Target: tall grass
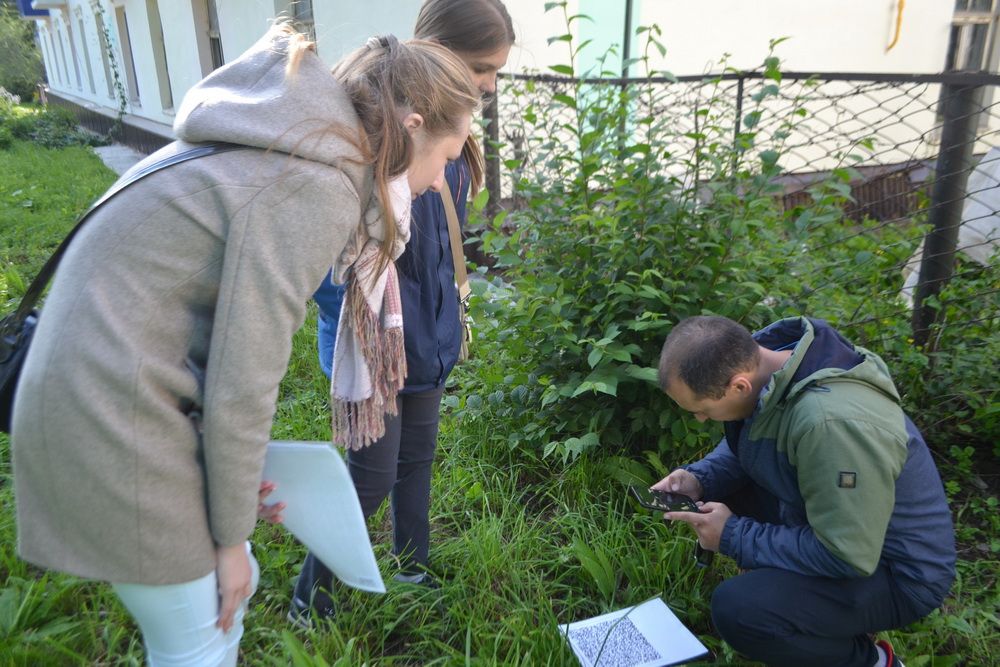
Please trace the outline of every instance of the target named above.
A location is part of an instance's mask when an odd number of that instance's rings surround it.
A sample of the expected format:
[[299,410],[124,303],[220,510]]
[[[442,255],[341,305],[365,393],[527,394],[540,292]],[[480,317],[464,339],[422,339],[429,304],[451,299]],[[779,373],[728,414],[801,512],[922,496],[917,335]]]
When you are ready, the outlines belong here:
[[[397,567],[390,553],[391,531],[385,507],[371,519],[370,532],[389,591],[380,597],[336,585],[337,617],[308,631],[293,630],[285,619],[292,585],[306,551],[281,527],[260,525],[252,538],[262,577],[247,619],[242,661],[246,665],[576,665],[558,626],[660,595],[717,656],[717,664],[744,664],[713,634],[709,613],[710,592],[721,579],[736,573],[731,563],[720,557],[709,571],[693,567],[693,534],[682,526],[667,526],[653,513],[637,512],[625,498],[620,480],[630,465],[607,452],[579,459],[572,467],[507,444],[505,421],[464,420],[458,410],[464,400],[455,386],[448,393],[433,481],[431,566],[443,585],[437,590],[391,581]],[[107,586],[37,569],[16,558],[15,511],[8,438],[0,434],[0,665],[142,665],[142,642],[131,619]],[[95,158],[74,148],[50,153],[18,143],[11,152],[0,152],[0,258],[6,275],[31,276],[74,218],[114,178]],[[996,560],[963,560],[952,595],[943,609],[911,627],[888,634],[908,665],[993,665],[1000,632]],[[282,390],[272,435],[281,439],[325,439],[330,436],[326,383],[315,359],[315,323],[312,315],[295,337],[293,356]],[[485,360],[458,372],[464,384],[476,383],[476,374],[503,376],[504,369]],[[18,206],[25,189],[31,187],[33,206]],[[38,210],[49,212],[35,223]]]

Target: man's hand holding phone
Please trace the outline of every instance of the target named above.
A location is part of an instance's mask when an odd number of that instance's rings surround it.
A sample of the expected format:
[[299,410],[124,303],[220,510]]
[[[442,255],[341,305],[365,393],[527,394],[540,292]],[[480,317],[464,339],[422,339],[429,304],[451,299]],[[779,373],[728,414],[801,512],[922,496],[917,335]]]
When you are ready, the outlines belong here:
[[650,487],[651,490],[682,494],[688,496],[696,501],[700,500],[703,494],[703,488],[699,480],[691,473],[683,469],[678,469],[673,471],[666,477]]
[[714,552],[718,551],[723,530],[727,520],[733,513],[724,503],[708,502],[700,504],[700,513],[682,511],[668,512],[664,514],[664,518],[671,521],[681,521],[689,524],[695,531],[698,537],[698,542],[704,549]]
[[[698,537],[698,543],[701,548],[713,552],[717,552],[725,524],[732,512],[725,504],[713,502],[699,503],[699,512],[670,511],[664,514],[665,519],[671,521],[682,521],[692,526]],[[704,490],[696,476],[684,469],[677,469],[651,487],[650,490],[684,494],[697,501],[702,498]]]

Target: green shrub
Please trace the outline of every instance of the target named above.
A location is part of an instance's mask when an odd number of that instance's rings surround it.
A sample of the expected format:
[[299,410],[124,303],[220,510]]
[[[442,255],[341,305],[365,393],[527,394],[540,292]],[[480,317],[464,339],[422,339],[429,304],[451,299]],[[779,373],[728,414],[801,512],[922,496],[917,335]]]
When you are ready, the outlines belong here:
[[[910,331],[910,313],[900,296],[900,270],[926,231],[919,223],[887,224],[844,218],[851,184],[862,176],[849,166],[860,158],[850,152],[836,156],[841,164],[809,189],[810,204],[785,211],[776,179],[783,171],[784,140],[809,119],[805,104],[770,105],[782,88],[778,59],[768,56],[763,67],[764,82],[748,102],[734,137],[735,101],[720,89],[721,78],[707,79],[701,88],[710,96],[693,111],[694,131],[677,122],[661,87],[569,84],[561,88],[516,82],[508,92],[521,100],[519,159],[505,165],[519,176],[514,188],[519,206],[487,223],[480,240],[502,274],[492,290],[480,290],[472,310],[480,329],[474,383],[465,383],[466,399],[455,401],[465,419],[510,422],[509,428],[490,437],[570,461],[590,449],[658,452],[667,462],[692,458],[715,443],[718,426],[702,427],[677,409],[658,389],[655,368],[665,334],[681,318],[704,313],[729,316],[753,330],[778,318],[802,314],[827,319],[855,341],[886,357],[913,419],[943,445],[957,435],[989,450],[997,443],[996,369],[998,312],[996,268],[984,270],[980,278],[962,274],[940,297],[946,305],[936,352],[914,346]],[[978,301],[980,313],[959,315],[955,309]],[[648,28],[646,49],[658,48],[656,28]],[[578,57],[569,32],[560,39],[570,44],[571,63]],[[555,66],[557,73],[576,74],[570,66]],[[994,294],[984,304],[975,294]],[[855,146],[872,148],[863,137]],[[956,377],[966,382],[957,392]]]
[[91,146],[104,145],[108,143],[108,139],[79,128],[75,115],[66,108],[51,106],[18,105],[8,102],[0,101],[0,131],[7,131],[12,138],[26,140],[47,148],[60,148],[74,145]]
[[0,4],[0,87],[4,88],[25,101],[31,101],[34,95],[36,84],[43,80],[44,74],[41,56],[34,41],[33,22],[23,21],[14,7],[6,4]]
[[[672,122],[655,114],[636,118],[637,99],[658,95],[653,87],[624,91],[611,85],[600,88],[580,84],[570,93],[554,93],[546,104],[530,103],[524,116],[523,135],[532,159],[513,166],[525,174],[515,186],[524,207],[496,219],[482,236],[484,249],[498,258],[498,267],[513,287],[508,296],[477,300],[483,357],[504,359],[502,382],[465,401],[468,416],[475,419],[486,405],[491,417],[521,418],[504,436],[510,445],[529,446],[568,460],[596,447],[667,451],[677,461],[710,447],[715,437],[682,413],[658,390],[655,367],[665,333],[681,318],[709,312],[727,316],[756,329],[779,314],[765,298],[789,267],[793,239],[785,233],[787,218],[770,182],[779,169],[774,152],[749,153],[756,136],[751,128],[733,143],[732,109],[720,95],[700,111],[694,153],[675,156],[669,151],[678,131]],[[780,80],[776,58],[766,61],[766,77]],[[572,139],[556,140],[551,128],[559,127]],[[759,107],[778,89],[772,86],[757,100]],[[543,95],[529,83],[521,94]],[[641,109],[656,109],[656,100],[645,99]],[[636,128],[624,141],[620,127]],[[646,36],[655,45],[655,30]]]

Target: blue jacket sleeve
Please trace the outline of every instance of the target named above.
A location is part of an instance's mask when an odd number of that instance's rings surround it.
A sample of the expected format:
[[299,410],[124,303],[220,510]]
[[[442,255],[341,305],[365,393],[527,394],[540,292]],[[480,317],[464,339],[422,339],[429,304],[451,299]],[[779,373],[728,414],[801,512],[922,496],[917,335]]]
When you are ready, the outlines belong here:
[[328,319],[335,321],[339,320],[339,315],[344,296],[345,286],[332,283],[331,271],[329,271],[318,289],[314,292],[313,297],[322,313],[326,315]]
[[748,478],[738,459],[729,447],[727,439],[723,438],[712,452],[704,458],[696,462],[682,467],[696,476],[703,488],[702,500],[718,500],[737,490]]
[[766,567],[779,568],[810,576],[819,576],[837,578],[856,578],[860,574],[852,567],[832,554],[819,540],[810,525],[788,526],[762,523],[748,517],[741,517],[733,515],[726,523],[720,541],[720,552],[733,558],[739,567],[752,569]]
[[319,308],[317,323],[317,353],[322,371],[328,377],[332,376],[333,351],[335,343],[337,326],[344,297],[345,286],[332,283],[331,274],[329,271],[320,286],[312,296]]

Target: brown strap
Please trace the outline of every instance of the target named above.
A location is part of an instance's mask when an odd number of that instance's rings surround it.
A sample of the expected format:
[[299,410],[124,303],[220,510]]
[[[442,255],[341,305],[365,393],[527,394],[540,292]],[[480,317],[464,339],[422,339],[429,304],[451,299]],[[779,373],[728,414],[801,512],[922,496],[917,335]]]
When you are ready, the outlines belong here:
[[460,301],[466,304],[471,291],[468,279],[463,246],[455,203],[448,183],[445,179],[440,193],[444,206],[448,223],[450,244],[452,253],[455,275],[455,281],[457,286]]

